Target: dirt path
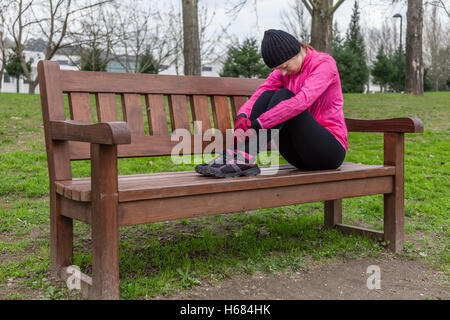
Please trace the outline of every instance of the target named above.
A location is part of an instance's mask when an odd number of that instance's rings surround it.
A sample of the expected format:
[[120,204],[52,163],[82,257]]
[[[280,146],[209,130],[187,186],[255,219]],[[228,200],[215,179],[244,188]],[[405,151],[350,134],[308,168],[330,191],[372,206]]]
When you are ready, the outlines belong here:
[[[169,296],[159,296],[155,299],[237,299],[241,300],[262,299],[294,299],[298,300],[307,299],[433,299],[450,299],[450,288],[445,286],[445,275],[441,272],[431,271],[419,261],[411,260],[404,258],[381,257],[383,258],[366,258],[343,261],[335,261],[329,264],[313,265],[308,264],[308,269],[297,272],[283,272],[267,275],[259,272],[252,275],[240,275],[220,282],[213,285],[207,284]],[[367,286],[367,280],[371,274],[366,273],[369,265],[375,265],[380,267],[381,288],[369,290]]]

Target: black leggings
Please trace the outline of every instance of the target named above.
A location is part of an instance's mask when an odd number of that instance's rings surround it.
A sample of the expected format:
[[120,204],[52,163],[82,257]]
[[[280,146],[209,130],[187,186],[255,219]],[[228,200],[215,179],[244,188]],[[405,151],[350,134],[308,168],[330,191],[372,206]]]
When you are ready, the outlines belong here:
[[[292,165],[302,170],[318,170],[335,169],[339,167],[344,160],[346,153],[345,149],[341,144],[330,132],[317,122],[307,109],[300,114],[284,122],[277,125],[272,129],[279,129],[279,144],[278,148],[281,155]],[[293,97],[294,93],[284,88],[277,91],[264,91],[255,103],[251,112],[250,120],[256,120],[261,114],[275,106],[282,101]],[[271,139],[272,131],[268,129],[268,142]]]

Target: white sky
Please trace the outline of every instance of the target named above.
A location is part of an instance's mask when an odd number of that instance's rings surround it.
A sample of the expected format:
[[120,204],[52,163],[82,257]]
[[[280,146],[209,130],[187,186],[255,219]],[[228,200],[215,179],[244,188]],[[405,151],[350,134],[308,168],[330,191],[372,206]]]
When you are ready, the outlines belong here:
[[[265,30],[270,29],[283,29],[282,23],[280,15],[283,10],[289,10],[289,3],[302,0],[247,0],[247,3],[233,22],[229,29],[229,33],[236,36],[241,40],[247,37],[255,37],[260,41]],[[406,22],[407,0],[401,0],[395,4],[392,4],[392,0],[359,0],[360,12],[360,24],[363,29],[370,28],[381,28],[384,21],[391,23],[395,20],[398,27],[400,21],[392,17],[394,14],[399,13],[403,15],[403,36],[406,32]],[[228,24],[231,19],[225,12],[241,0],[199,0],[200,5],[206,6],[210,12],[215,11],[216,13],[215,18],[210,28],[210,32],[218,26]],[[354,0],[345,0],[344,2],[334,14],[334,21],[337,21],[339,30],[343,33],[347,30],[350,20],[354,4]],[[450,20],[442,8],[438,12],[443,23],[450,23]],[[181,0],[167,0],[177,7],[181,8]],[[450,0],[444,0],[448,9],[450,6]],[[256,5],[258,16],[258,21],[256,20],[255,9]],[[309,13],[305,10],[307,18],[310,18]]]
[[[289,10],[289,3],[302,0],[248,0],[246,5],[241,11],[231,26],[229,32],[237,36],[241,39],[249,36],[253,36],[261,39],[265,29],[283,29],[281,17],[280,17],[282,10]],[[406,14],[407,6],[404,1],[392,6],[391,0],[359,0],[361,14],[360,15],[361,19],[360,23],[363,28],[381,28],[384,21],[395,19],[391,17],[396,13],[403,14],[403,31],[406,27]],[[225,14],[226,10],[233,6],[229,4],[239,0],[232,1],[214,0],[199,0],[201,4],[205,5],[211,10],[216,10],[216,18],[213,24],[217,25],[226,24],[230,21],[230,17]],[[353,6],[355,0],[346,0],[334,14],[334,20],[338,22],[338,27],[341,32],[345,32],[349,24]],[[258,15],[258,22],[256,21],[255,8],[255,2]],[[309,19],[309,14],[306,10],[306,15]]]

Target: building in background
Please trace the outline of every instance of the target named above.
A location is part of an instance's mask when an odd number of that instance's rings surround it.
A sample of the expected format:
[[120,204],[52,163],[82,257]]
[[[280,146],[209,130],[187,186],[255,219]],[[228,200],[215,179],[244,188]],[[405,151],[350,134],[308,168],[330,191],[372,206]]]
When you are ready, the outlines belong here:
[[[24,51],[26,61],[31,61],[31,72],[33,80],[37,75],[37,66],[38,62],[44,58],[45,54],[45,43],[41,40],[37,40],[31,41]],[[5,72],[1,75],[2,87],[2,92],[11,92],[15,93],[17,89],[17,81],[19,81],[19,93],[28,93],[28,84],[26,80],[23,76],[18,79],[11,77]],[[70,56],[70,60],[66,55],[55,55],[52,59],[52,61],[57,61],[60,65],[61,69],[66,70],[79,70],[76,64],[79,60],[79,57],[75,56]],[[35,93],[39,93],[39,86],[37,86]],[[12,53],[12,49],[8,49],[8,53]],[[70,61],[76,61],[74,63]]]
[[[33,80],[37,75],[37,65],[40,60],[44,59],[46,45],[42,39],[31,40],[24,51],[26,61],[31,61],[31,72]],[[28,93],[28,84],[25,77],[21,77],[17,79],[10,76],[5,72],[0,76],[2,83],[1,92],[8,92],[15,93],[17,89],[17,81],[19,81],[19,93]],[[62,70],[79,70],[80,58],[79,56],[75,55],[68,56],[64,54],[57,54],[50,60],[58,62]],[[202,76],[213,77],[218,77],[222,67],[222,63],[219,62],[214,64],[202,66]],[[119,62],[113,60],[108,63],[107,68],[107,72],[117,72],[122,73],[126,71]],[[175,66],[162,65],[159,70],[159,74],[166,75],[175,75],[177,74]],[[10,43],[8,53],[12,53],[12,43]],[[183,66],[179,66],[179,71],[183,72]],[[37,86],[35,92],[35,93],[39,93],[39,86]],[[133,57],[128,59],[132,61]]]

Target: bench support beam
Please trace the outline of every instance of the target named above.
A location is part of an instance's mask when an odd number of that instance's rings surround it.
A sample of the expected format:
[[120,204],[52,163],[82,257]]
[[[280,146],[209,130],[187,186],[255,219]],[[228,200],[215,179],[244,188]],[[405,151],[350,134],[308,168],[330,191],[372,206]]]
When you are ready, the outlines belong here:
[[336,228],[340,231],[347,234],[356,234],[369,237],[375,240],[379,240],[384,238],[384,232],[365,228],[347,225],[341,224],[336,224],[335,227]]

